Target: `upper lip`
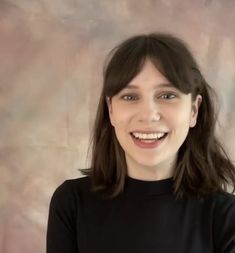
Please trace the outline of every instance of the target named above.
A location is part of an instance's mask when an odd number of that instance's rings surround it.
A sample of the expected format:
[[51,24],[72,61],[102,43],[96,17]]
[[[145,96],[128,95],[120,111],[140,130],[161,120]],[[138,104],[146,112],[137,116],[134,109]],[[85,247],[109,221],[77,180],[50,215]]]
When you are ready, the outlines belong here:
[[141,130],[135,130],[131,131],[131,133],[135,132],[140,133],[144,133],[148,134],[155,133],[167,133],[167,131],[156,130],[152,130],[148,129],[144,130],[143,129]]

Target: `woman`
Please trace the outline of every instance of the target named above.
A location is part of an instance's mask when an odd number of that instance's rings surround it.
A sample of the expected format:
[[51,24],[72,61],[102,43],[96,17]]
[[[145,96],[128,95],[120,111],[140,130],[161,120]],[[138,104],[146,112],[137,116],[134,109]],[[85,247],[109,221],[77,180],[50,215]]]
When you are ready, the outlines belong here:
[[51,200],[47,236],[47,253],[123,253],[127,252],[144,253],[170,253],[175,252],[184,253],[235,253],[235,196],[227,192],[227,184],[235,188],[235,169],[215,135],[216,115],[213,102],[213,91],[203,77],[196,62],[183,41],[171,35],[155,33],[147,35],[139,35],[126,40],[113,50],[104,72],[104,83],[100,99],[93,132],[91,168],[82,171],[85,177],[66,181],[56,190]]

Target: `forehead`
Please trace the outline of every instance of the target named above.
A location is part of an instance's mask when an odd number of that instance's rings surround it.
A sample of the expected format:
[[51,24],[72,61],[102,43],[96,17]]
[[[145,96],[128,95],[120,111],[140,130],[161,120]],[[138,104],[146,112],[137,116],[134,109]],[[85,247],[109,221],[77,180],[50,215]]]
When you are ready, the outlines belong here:
[[[169,88],[178,89],[175,87],[170,83],[160,83],[153,86],[154,89],[161,88]],[[124,88],[124,89],[133,90],[140,89],[141,87],[141,85],[129,84],[125,87]]]
[[175,88],[172,84],[158,69],[148,58],[143,65],[143,66],[139,73],[128,83],[126,87],[123,88],[128,89],[136,89],[144,87],[150,86],[154,88]]

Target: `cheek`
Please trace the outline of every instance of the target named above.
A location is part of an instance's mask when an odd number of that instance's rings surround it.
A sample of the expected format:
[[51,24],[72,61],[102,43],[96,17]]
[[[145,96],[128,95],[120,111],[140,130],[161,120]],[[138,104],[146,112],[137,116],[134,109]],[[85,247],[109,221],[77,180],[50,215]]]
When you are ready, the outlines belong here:
[[118,128],[122,127],[122,128],[126,126],[130,121],[132,117],[132,114],[129,112],[131,111],[123,110],[124,109],[119,107],[119,109],[118,110],[114,110],[113,113],[113,119],[114,127]]
[[174,110],[170,110],[166,112],[165,113],[167,122],[169,125],[169,127],[176,128],[178,127],[183,128],[187,128],[189,127],[190,117],[190,112],[187,110],[179,108],[175,108]]

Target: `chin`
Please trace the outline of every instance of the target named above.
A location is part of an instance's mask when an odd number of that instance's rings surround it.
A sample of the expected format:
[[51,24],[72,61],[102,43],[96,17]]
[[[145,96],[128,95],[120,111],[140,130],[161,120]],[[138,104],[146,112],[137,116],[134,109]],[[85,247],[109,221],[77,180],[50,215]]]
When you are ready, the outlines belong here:
[[140,166],[147,167],[151,168],[156,167],[160,164],[160,161],[149,161],[149,159],[146,161],[142,160],[138,160],[136,161]]

